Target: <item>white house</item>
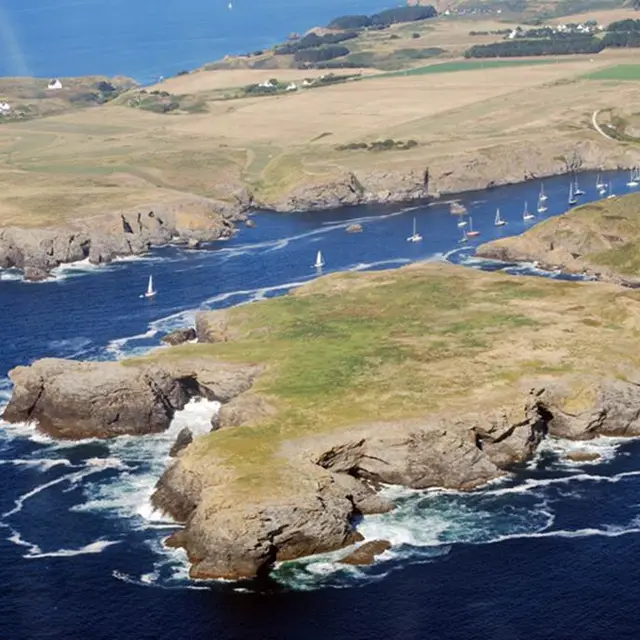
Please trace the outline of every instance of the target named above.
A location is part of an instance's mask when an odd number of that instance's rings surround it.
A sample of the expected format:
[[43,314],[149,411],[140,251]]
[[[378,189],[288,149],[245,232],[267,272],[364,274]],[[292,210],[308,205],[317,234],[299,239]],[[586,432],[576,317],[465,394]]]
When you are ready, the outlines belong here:
[[51,79],[47,86],[48,91],[49,90],[58,90],[63,88],[63,86],[59,79],[55,78],[57,79]]
[[308,79],[304,79],[302,83],[303,88],[304,87],[308,87],[312,85],[313,83],[314,82]]
[[0,101],[0,115],[4,115],[8,114],[11,110],[11,107],[8,102]]
[[293,82],[292,82],[286,87],[286,91],[296,91],[298,88],[297,84]]
[[266,81],[261,83],[258,86],[271,89],[275,88],[275,85],[269,80]]

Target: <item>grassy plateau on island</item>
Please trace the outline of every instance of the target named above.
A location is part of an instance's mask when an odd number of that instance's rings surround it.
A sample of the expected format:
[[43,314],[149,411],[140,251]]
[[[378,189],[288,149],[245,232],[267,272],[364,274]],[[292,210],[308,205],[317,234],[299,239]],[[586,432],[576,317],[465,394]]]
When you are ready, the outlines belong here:
[[489,410],[518,401],[537,380],[568,379],[574,392],[565,402],[579,406],[594,380],[605,376],[622,377],[640,363],[637,346],[640,335],[640,293],[605,284],[567,282],[480,272],[449,264],[418,264],[388,272],[331,275],[320,279],[284,297],[221,311],[233,333],[229,342],[191,344],[157,351],[129,365],[197,358],[266,365],[251,392],[262,396],[274,410],[248,425],[220,430],[194,442],[188,455],[211,455],[217,473],[224,469],[234,476],[237,490],[269,488],[276,475],[283,488],[294,481],[281,454],[283,446],[298,439],[370,423],[388,423],[388,429],[401,420],[437,415]]

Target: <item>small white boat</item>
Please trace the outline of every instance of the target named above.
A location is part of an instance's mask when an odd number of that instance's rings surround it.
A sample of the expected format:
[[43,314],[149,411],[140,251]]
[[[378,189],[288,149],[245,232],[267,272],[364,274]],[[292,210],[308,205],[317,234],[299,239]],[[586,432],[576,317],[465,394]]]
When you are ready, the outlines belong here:
[[229,10],[232,10],[233,9],[233,5],[232,2],[229,2],[228,5],[227,4]]
[[422,240],[423,239],[421,235],[417,233],[416,223],[416,219],[414,216],[413,221],[413,231],[412,235],[407,238],[408,243],[409,242],[418,242]]
[[573,188],[573,183],[570,183],[570,188],[568,202],[569,205],[573,205],[577,203],[577,199],[575,196]]
[[314,266],[314,267],[318,269],[322,268],[325,264],[321,251],[317,252],[316,260]]
[[149,277],[147,290],[143,296],[140,296],[146,298],[151,298],[155,296],[157,292],[156,291],[153,286],[153,279],[151,275]]
[[457,226],[460,228],[462,228],[466,227],[468,223],[467,220],[462,219],[457,222]]
[[630,172],[630,178],[626,185],[629,187],[634,187],[638,186],[638,177],[634,168]]
[[547,206],[545,205],[545,201],[540,198],[539,198],[537,206],[537,212],[539,213],[543,213],[547,211]]
[[528,209],[528,204],[525,200],[525,204],[522,216],[524,222],[531,220],[535,218],[535,215],[531,213]]
[[574,181],[574,195],[577,196],[584,195],[585,193],[584,191],[579,188],[577,175]]
[[465,234],[467,238],[472,237],[476,237],[480,235],[480,231],[474,231],[473,228],[472,223],[472,219],[473,218],[469,217],[469,231],[465,233]]
[[617,196],[613,193],[612,188],[611,181],[608,186],[609,186],[608,195],[607,194],[607,199],[612,199],[616,197]]
[[602,191],[601,190],[606,188],[606,184],[603,181],[600,174],[598,174],[596,180],[596,187],[598,191]]
[[468,240],[467,233],[465,229],[463,227],[462,232],[462,236],[460,240],[458,241],[461,243],[466,243]]
[[500,213],[500,211],[499,207],[496,211],[496,213],[494,223],[495,226],[503,226],[507,223],[506,222],[503,218],[502,220]]
[[543,202],[547,201],[548,197],[544,192],[544,187],[542,182],[541,185],[539,197],[539,202]]

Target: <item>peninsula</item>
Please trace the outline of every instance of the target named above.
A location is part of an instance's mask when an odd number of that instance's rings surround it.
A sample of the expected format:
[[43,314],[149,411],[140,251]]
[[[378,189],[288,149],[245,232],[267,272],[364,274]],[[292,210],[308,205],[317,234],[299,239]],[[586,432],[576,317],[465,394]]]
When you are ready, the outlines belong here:
[[543,438],[549,435],[581,440],[601,435],[640,436],[637,408],[640,397],[640,364],[637,353],[637,333],[640,328],[640,293],[611,284],[566,282],[482,272],[446,264],[419,264],[393,271],[334,275],[321,278],[285,297],[197,316],[197,343],[163,348],[144,357],[119,363],[86,363],[47,359],[10,372],[15,388],[3,419],[33,422],[44,432],[62,438],[109,437],[126,433],[142,434],[167,429],[174,413],[195,395],[224,403],[209,435],[195,438],[183,433],[152,498],[153,505],[185,526],[167,540],[167,544],[186,548],[193,578],[247,578],[266,572],[275,562],[348,547],[359,542],[358,517],[394,508],[379,490],[384,483],[415,488],[442,487],[468,490],[501,476],[533,454]]

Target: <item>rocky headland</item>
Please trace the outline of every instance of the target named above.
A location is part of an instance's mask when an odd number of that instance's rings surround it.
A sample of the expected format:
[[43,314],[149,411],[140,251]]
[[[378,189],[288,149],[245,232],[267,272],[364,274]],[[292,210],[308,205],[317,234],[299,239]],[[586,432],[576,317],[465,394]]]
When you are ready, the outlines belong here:
[[138,255],[148,252],[151,247],[169,244],[189,245],[189,243],[208,242],[231,236],[236,221],[243,220],[252,202],[248,192],[242,192],[230,203],[217,201],[195,196],[182,196],[174,201],[144,205],[130,211],[100,215],[92,218],[82,218],[60,227],[30,228],[10,227],[0,229],[0,268],[15,268],[23,270],[26,280],[45,280],[54,268],[63,264],[87,259],[94,264],[107,264],[118,257]]
[[548,269],[558,269],[570,274],[586,274],[601,280],[632,287],[640,287],[640,224],[637,213],[640,202],[640,195],[632,194],[625,196],[587,204],[571,210],[561,216],[544,221],[522,235],[496,240],[480,246],[475,253],[481,257],[510,262],[533,261]]
[[634,291],[602,283],[573,283],[478,272],[450,265],[420,264],[389,272],[333,275],[316,281],[285,297],[197,316],[197,343],[162,348],[146,357],[120,363],[87,363],[46,359],[10,372],[15,391],[3,417],[11,422],[25,421],[58,438],[110,437],[166,430],[175,412],[196,395],[223,403],[208,435],[197,437],[182,431],[152,498],[153,505],[183,525],[166,543],[186,549],[193,578],[247,578],[266,573],[274,562],[345,548],[345,562],[363,562],[386,549],[384,540],[367,546],[353,557],[351,547],[361,541],[356,522],[363,515],[388,511],[394,506],[379,490],[386,484],[421,489],[437,486],[468,491],[511,472],[514,465],[531,457],[546,436],[588,440],[599,435],[640,436],[640,359],[637,355],[637,333],[640,328],[640,303]]

